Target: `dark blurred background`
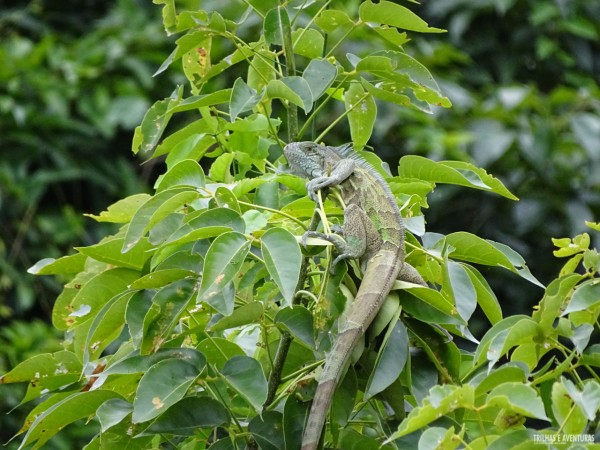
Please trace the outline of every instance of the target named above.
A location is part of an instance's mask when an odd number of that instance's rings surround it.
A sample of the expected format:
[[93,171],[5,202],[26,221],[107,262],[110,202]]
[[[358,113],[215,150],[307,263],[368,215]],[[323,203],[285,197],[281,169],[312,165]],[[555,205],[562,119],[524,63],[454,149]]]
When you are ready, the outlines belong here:
[[[402,154],[418,154],[437,160],[454,159],[472,162],[501,179],[521,200],[517,203],[472,189],[438,186],[425,213],[429,230],[444,233],[463,230],[509,245],[524,256],[534,275],[545,284],[557,276],[562,262],[552,257],[551,237],[570,237],[585,230],[584,220],[600,220],[600,3],[587,0],[431,0],[410,6],[433,26],[449,29],[446,35],[414,35],[405,49],[432,71],[454,106],[430,115],[380,104],[377,125],[371,144],[394,170]],[[144,164],[130,152],[132,133],[150,104],[169,95],[182,80],[179,68],[151,77],[173,48],[162,27],[160,7],[146,0],[55,0],[9,1],[0,1],[0,374],[33,354],[60,349],[60,340],[49,324],[52,305],[61,288],[61,280],[30,276],[25,270],[40,259],[68,254],[73,247],[95,243],[111,229],[83,217],[82,213],[97,213],[124,196],[148,190],[153,180],[153,164]],[[482,269],[508,314],[526,312],[541,298],[542,290],[500,269]],[[19,403],[23,387],[0,387],[0,442],[6,442],[22,424],[23,414],[4,414]],[[73,442],[82,431],[75,429],[56,438],[47,448],[78,448]],[[241,74],[234,70],[225,73],[233,80]],[[357,39],[355,54],[365,42]]]

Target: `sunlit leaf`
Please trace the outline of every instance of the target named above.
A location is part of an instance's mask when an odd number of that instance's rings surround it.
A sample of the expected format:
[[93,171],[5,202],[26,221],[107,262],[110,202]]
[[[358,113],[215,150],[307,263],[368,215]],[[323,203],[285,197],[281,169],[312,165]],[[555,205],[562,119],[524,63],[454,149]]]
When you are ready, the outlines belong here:
[[269,273],[281,291],[287,305],[291,305],[294,295],[299,276],[302,256],[299,246],[294,236],[288,231],[282,228],[271,228],[262,236],[261,243],[261,248],[266,267]]
[[184,397],[188,389],[200,373],[195,366],[183,360],[177,359],[166,359],[155,364],[143,375],[138,386],[133,404],[133,423],[146,422],[159,416]]

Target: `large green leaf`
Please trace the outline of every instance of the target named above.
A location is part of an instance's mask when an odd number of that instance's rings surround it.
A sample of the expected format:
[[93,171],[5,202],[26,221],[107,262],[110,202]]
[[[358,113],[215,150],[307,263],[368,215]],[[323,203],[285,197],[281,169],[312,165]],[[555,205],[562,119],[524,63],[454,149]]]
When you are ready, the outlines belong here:
[[534,339],[542,340],[543,336],[542,331],[538,323],[526,316],[520,315],[514,315],[506,318],[495,324],[483,337],[478,347],[474,357],[474,362],[477,364],[482,362],[485,358],[490,362],[490,366],[494,364],[510,349],[514,346],[527,343]]
[[218,369],[220,369],[231,359],[235,356],[241,356],[245,354],[241,347],[235,343],[222,338],[206,338],[197,345],[197,349],[205,355],[208,362],[213,365]]
[[96,275],[83,285],[79,291],[72,300],[70,304],[63,310],[54,312],[69,327],[73,327],[93,318],[108,301],[115,296],[120,294],[129,289],[130,284],[139,277],[139,272],[133,270],[120,268],[116,268],[107,270]]
[[[168,285],[160,289],[152,299],[153,306],[144,319],[144,331],[141,346],[141,352],[144,354],[156,351],[167,338],[173,327],[177,324],[180,317],[193,301],[195,294],[196,279],[182,279]],[[155,307],[159,308],[155,315]]]
[[166,433],[181,436],[190,436],[195,434],[199,428],[211,428],[226,425],[230,420],[230,416],[227,410],[222,403],[211,398],[207,397],[186,397],[173,405],[153,422],[142,434]]
[[53,391],[67,386],[80,380],[83,367],[81,362],[75,354],[69,351],[64,350],[51,354],[48,353],[36,355],[18,364],[11,370],[0,377],[0,384],[27,382],[29,383],[27,393],[21,402],[23,403],[40,396],[42,391]]
[[281,7],[277,7],[268,11],[264,18],[263,29],[265,40],[269,45],[274,45],[283,46],[284,42],[285,34],[290,32],[291,27],[289,17],[285,8]]
[[442,289],[443,292],[453,300],[460,315],[466,323],[469,321],[477,305],[477,294],[467,270],[460,264],[453,261],[448,261],[445,274],[447,278]]
[[127,230],[123,244],[122,252],[124,253],[132,249],[152,227],[177,210],[196,199],[199,195],[195,189],[190,187],[175,187],[161,192],[152,197],[137,210],[131,221]]
[[397,320],[395,325],[391,326],[385,336],[382,344],[382,348],[378,354],[377,358],[366,388],[364,396],[366,400],[381,392],[391,385],[399,376],[404,368],[408,357],[409,347],[409,339],[407,330],[402,321]]
[[155,149],[172,116],[169,111],[174,104],[178,104],[181,98],[182,91],[181,89],[173,93],[171,97],[157,102],[147,111],[140,126],[136,128],[131,150],[135,153],[141,152],[147,153]]
[[372,95],[365,91],[361,83],[352,83],[344,95],[344,100],[349,122],[351,135],[355,149],[360,150],[366,145],[371,136],[377,115],[377,107]]
[[571,299],[565,310],[561,315],[563,316],[577,311],[590,310],[596,309],[599,304],[600,306],[600,283],[594,280],[585,283],[576,288],[572,295]]
[[294,44],[294,53],[311,59],[323,56],[323,51],[325,43],[325,38],[319,31],[313,28],[307,28],[305,29],[297,29],[292,32],[292,40]]
[[[465,232],[456,232],[437,240],[434,246],[445,244],[450,248],[449,256],[453,258],[478,264],[500,267],[507,269],[538,286],[544,287],[531,273],[526,265],[525,261],[518,253],[499,243],[481,238],[473,234]],[[432,235],[435,240],[436,235]]]
[[101,404],[112,398],[119,398],[118,394],[112,391],[102,390],[94,390],[94,391],[74,393],[63,399],[49,408],[37,417],[31,425],[20,446],[19,449],[32,445],[31,449],[36,449],[40,448],[53,436],[63,428],[79,419],[93,415]]
[[459,185],[492,192],[513,200],[518,200],[500,181],[487,173],[484,169],[478,168],[469,163],[456,161],[444,161],[436,162],[427,158],[422,157],[415,155],[408,155],[401,158],[399,165],[399,176],[407,178],[414,178],[429,182],[453,184]]
[[303,72],[302,76],[307,82],[312,94],[313,101],[318,100],[327,90],[332,84],[334,82],[337,75],[337,69],[332,63],[325,59],[312,59]]
[[312,109],[313,101],[312,93],[309,84],[304,78],[296,76],[291,77],[286,77],[276,80],[271,80],[267,86],[267,96],[272,99],[276,98],[284,100],[302,108],[307,113]]
[[183,159],[174,164],[165,174],[160,176],[155,184],[158,193],[169,188],[180,186],[187,186],[195,188],[202,188],[205,184],[205,175],[203,170],[196,160],[189,159]]
[[502,408],[506,408],[517,413],[525,416],[543,420],[549,420],[546,416],[542,400],[534,388],[525,384],[512,382],[507,382],[501,384],[493,389],[488,395],[486,401],[486,406],[497,406]]
[[395,27],[413,31],[421,32],[438,33],[445,32],[446,30],[431,27],[421,18],[407,8],[389,1],[381,1],[377,3],[367,0],[360,5],[359,10],[359,16],[362,21],[366,23],[373,23],[389,25]]
[[315,349],[314,334],[313,316],[305,306],[298,305],[297,305],[281,309],[276,315],[274,321],[275,324],[283,328],[295,337],[304,345],[311,349]]
[[295,237],[288,231],[282,228],[271,228],[262,236],[261,243],[261,248],[266,267],[272,279],[278,286],[287,305],[291,305],[294,295],[300,272],[302,257],[300,249]]
[[235,82],[232,92],[229,106],[230,114],[230,119],[232,122],[241,114],[245,112],[250,111],[261,101],[264,95],[264,90],[258,93],[256,90],[249,86],[239,77]]
[[210,326],[209,331],[215,332],[237,327],[253,323],[257,323],[262,318],[264,311],[263,303],[256,301],[252,302],[234,309],[233,313],[229,316],[225,316]]
[[226,362],[221,370],[221,373],[231,387],[241,395],[255,410],[262,411],[262,406],[267,397],[267,382],[261,366],[256,359],[241,355],[239,356],[234,356]]
[[259,416],[255,416],[248,425],[248,430],[251,432],[254,439],[258,444],[261,450],[279,450],[286,447],[285,442],[282,423],[282,414],[277,411],[267,411]]
[[121,252],[124,242],[124,237],[107,237],[97,244],[85,247],[75,247],[79,252],[84,255],[115,266],[137,270],[141,270],[144,266],[146,262],[152,255],[150,251],[152,246],[147,239],[142,239],[126,253]]
[[199,374],[198,367],[183,360],[171,358],[158,362],[143,375],[138,386],[133,404],[133,415],[132,419],[134,423],[146,422],[159,416],[184,397],[187,391]]
[[[223,289],[234,277],[238,273],[250,247],[250,243],[242,233],[232,232],[228,232],[217,237],[210,246],[206,255],[203,275],[198,294],[198,300],[209,302],[211,298],[221,294]],[[230,307],[223,308],[221,307],[217,310],[222,314],[227,315],[231,314],[232,310]]]
[[448,385],[438,385],[431,389],[429,395],[423,402],[422,406],[413,409],[407,417],[401,423],[397,431],[387,440],[391,441],[420,429],[450,412],[460,408],[474,408],[474,387],[467,385],[460,386]]
[[115,362],[105,369],[104,373],[108,375],[113,374],[127,374],[147,372],[150,368],[159,362],[168,359],[178,359],[188,363],[196,367],[201,372],[206,364],[206,359],[204,355],[195,349],[189,348],[161,348],[155,353],[148,355],[139,355],[137,351]]

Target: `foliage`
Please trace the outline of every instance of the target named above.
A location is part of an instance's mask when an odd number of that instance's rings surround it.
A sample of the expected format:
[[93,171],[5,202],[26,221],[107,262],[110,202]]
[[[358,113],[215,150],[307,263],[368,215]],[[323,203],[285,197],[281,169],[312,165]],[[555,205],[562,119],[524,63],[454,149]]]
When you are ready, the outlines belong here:
[[[335,126],[346,122],[354,145],[362,149],[371,139],[381,106],[387,104],[429,112],[432,105],[450,106],[426,68],[402,50],[407,38],[398,28],[419,32],[438,32],[405,8],[390,2],[362,2],[356,15],[333,1],[328,9],[310,2],[282,7],[276,2],[231,2],[219,8],[186,9],[169,0],[155,0],[162,6],[166,32],[179,34],[176,47],[162,68],[180,60],[192,94],[181,88],[149,109],[134,136],[133,151],[166,161],[166,171],[157,180],[153,194],[129,194],[92,219],[121,226],[96,244],[79,247],[76,254],[38,261],[29,271],[39,275],[57,275],[68,280],[53,307],[53,325],[67,335],[63,350],[34,356],[0,377],[0,383],[28,382],[24,401],[42,399],[25,420],[21,447],[41,448],[60,429],[79,419],[94,417],[101,431],[84,448],[137,447],[296,449],[314,387],[314,378],[346,302],[355,294],[361,273],[356,264],[329,274],[330,250],[313,244],[304,250],[297,242],[304,231],[316,225],[315,205],[307,199],[304,181],[281,170],[282,125],[287,127],[287,139],[324,139]],[[549,285],[533,315],[505,316],[480,268],[499,268],[540,287],[520,255],[507,246],[466,232],[426,232],[422,209],[428,207],[428,197],[440,183],[515,198],[498,179],[467,161],[434,161],[414,155],[402,157],[395,177],[374,153],[362,153],[386,178],[406,217],[408,258],[433,288],[416,287],[399,282],[368,333],[336,395],[325,439],[333,448],[401,448],[467,444],[472,448],[530,448],[537,440],[596,432],[600,395],[598,347],[590,338],[598,331],[600,257],[587,234],[555,241],[557,257],[569,257],[560,275]],[[343,53],[350,37],[367,37],[393,49]],[[492,326],[478,343],[473,336],[470,321],[478,308]],[[214,81],[236,64],[248,70],[229,87]],[[328,200],[321,214],[339,223],[341,209]],[[178,114],[191,119],[164,138],[169,122]],[[318,116],[331,110],[337,119],[320,126]],[[261,33],[249,32],[259,22]],[[587,223],[597,233],[600,224]]]
[[[164,54],[167,42],[155,18],[156,11],[121,0],[108,13],[104,12],[105,2],[96,9],[73,5],[57,14],[50,2],[30,2],[27,7],[19,7],[18,2],[0,12],[0,131],[2,154],[0,165],[0,318],[21,318],[38,311],[48,314],[52,307],[52,299],[60,290],[60,284],[24,275],[26,268],[42,257],[59,256],[82,242],[91,243],[110,230],[106,227],[84,228],[82,212],[96,211],[124,196],[146,188],[119,143],[120,134],[135,127],[154,98],[167,92],[152,80],[152,73]],[[170,85],[168,76],[161,82]]]
[[[600,4],[583,0],[560,2],[554,0],[478,1],[449,0],[442,2],[425,2],[421,12],[429,22],[449,28],[448,35],[415,36],[409,51],[431,70],[453,104],[451,111],[440,110],[434,115],[415,114],[407,109],[389,110],[374,135],[373,146],[390,155],[396,146],[433,159],[457,159],[473,163],[495,174],[522,200],[516,206],[497,198],[484,197],[476,192],[444,187],[431,196],[427,222],[436,229],[448,231],[464,228],[481,236],[503,241],[519,251],[536,271],[540,280],[550,283],[559,267],[557,260],[545,257],[552,249],[550,237],[579,234],[585,231],[584,220],[596,221],[600,213],[600,162],[597,143],[600,139],[599,39]],[[497,274],[492,274],[488,279],[500,300],[511,304],[511,311],[526,313],[535,302],[536,292]]]

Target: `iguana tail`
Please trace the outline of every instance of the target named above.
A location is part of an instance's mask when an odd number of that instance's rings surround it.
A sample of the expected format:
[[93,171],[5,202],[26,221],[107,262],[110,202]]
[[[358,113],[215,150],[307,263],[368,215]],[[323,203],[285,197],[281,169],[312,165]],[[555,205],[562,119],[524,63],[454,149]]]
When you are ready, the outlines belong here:
[[327,356],[323,371],[321,375],[304,432],[301,450],[316,450],[319,442],[320,438],[336,387],[349,363],[352,351],[358,341],[373,320],[390,291],[402,265],[402,261],[398,262],[400,254],[396,247],[388,244],[388,248],[383,248],[368,262],[366,271],[356,297],[350,306],[350,310],[330,352]]

